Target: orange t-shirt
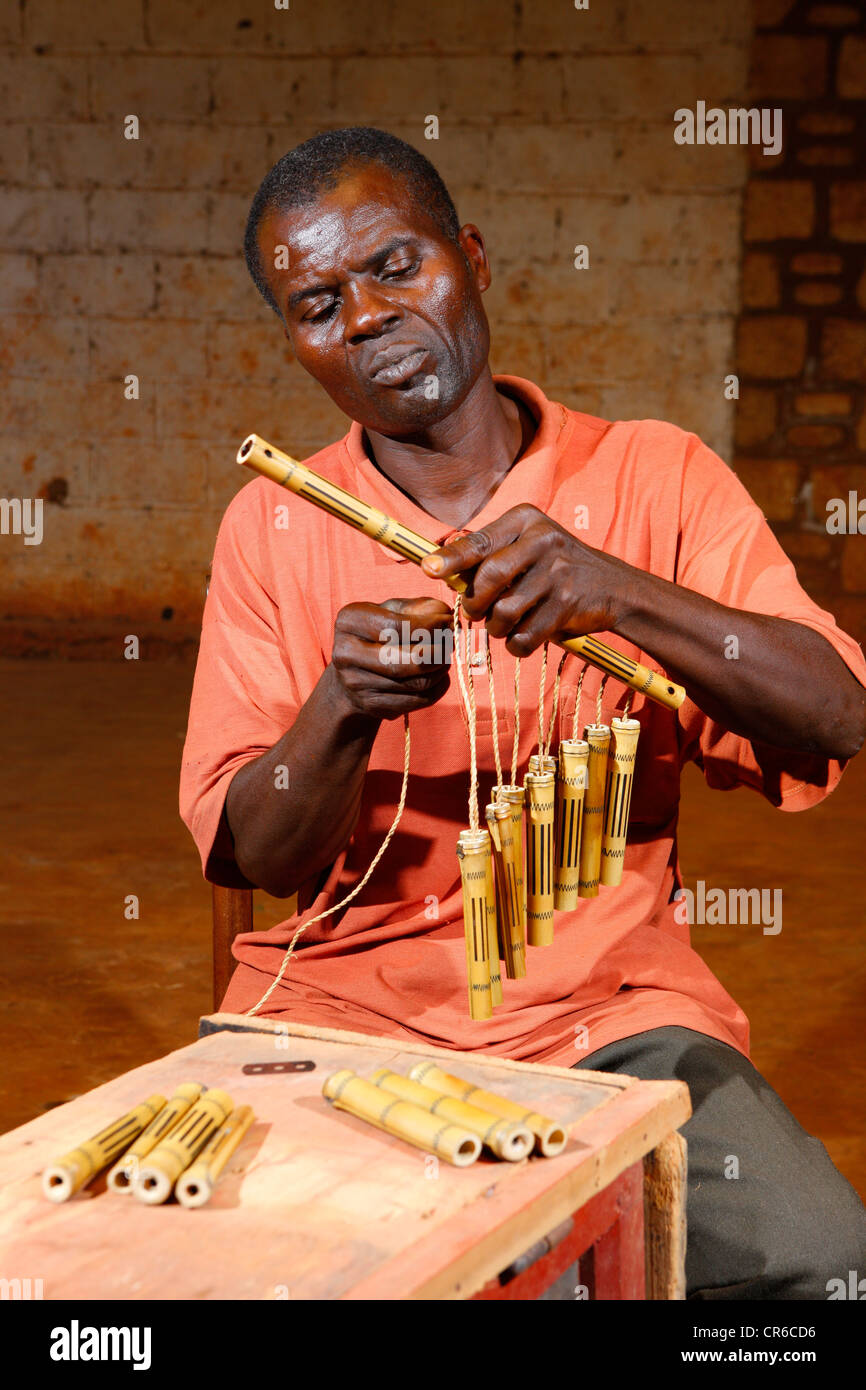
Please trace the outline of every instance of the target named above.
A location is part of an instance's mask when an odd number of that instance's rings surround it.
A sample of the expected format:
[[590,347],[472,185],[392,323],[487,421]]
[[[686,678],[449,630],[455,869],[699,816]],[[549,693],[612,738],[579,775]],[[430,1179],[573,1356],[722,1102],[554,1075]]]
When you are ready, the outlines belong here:
[[[623,882],[557,916],[554,945],[528,949],[526,978],[504,982],[504,1002],[487,1022],[469,1020],[457,835],[467,825],[469,753],[466,722],[454,674],[442,701],[411,716],[412,756],[407,802],[399,828],[366,888],[348,907],[307,930],[263,1015],[528,1060],[571,1064],[612,1041],[658,1026],[684,1025],[748,1052],[748,1020],[693,949],[673,895],[680,883],[676,837],[681,767],[693,759],[713,788],[751,787],[784,810],[816,805],[837,785],[844,764],[826,758],[753,744],[725,729],[688,700],[676,714],[635,695],[631,709],[641,726]],[[245,887],[221,816],[229,783],[240,766],[270,748],[290,726],[329,662],[335,615],[348,602],[427,596],[454,601],[445,585],[272,482],[258,477],[242,489],[226,511],[217,539],[183,759],[180,810],[195,839],[208,880]],[[530,502],[590,545],[732,607],[796,620],[823,634],[864,686],[866,666],[860,647],[807,597],[758,507],[730,469],[692,433],[652,420],[609,422],[567,409],[521,378],[498,376],[498,389],[523,399],[539,423],[531,445],[466,529],[478,529],[520,502]],[[345,896],[366,872],[395,814],[403,764],[403,724],[383,721],[372,749],[357,830],[321,884],[313,879],[299,890],[303,916],[315,915]],[[358,424],[310,460],[310,466],[435,542],[455,534],[409,501],[366,457]],[[222,1007],[240,1013],[253,1005],[273,980],[300,915],[270,930],[239,935],[233,949],[237,965]],[[521,664],[520,773],[536,745],[541,650]],[[513,728],[514,658],[493,641],[493,675],[503,757],[508,764]],[[476,671],[481,812],[495,778],[488,679],[482,665]],[[569,736],[581,661],[571,657],[563,669],[558,730]],[[583,684],[581,725],[594,721],[601,674],[590,666]],[[603,694],[602,721],[622,709],[628,690],[611,678]],[[614,633],[600,638],[658,670],[658,662]],[[548,667],[546,710],[551,710],[556,659]]]

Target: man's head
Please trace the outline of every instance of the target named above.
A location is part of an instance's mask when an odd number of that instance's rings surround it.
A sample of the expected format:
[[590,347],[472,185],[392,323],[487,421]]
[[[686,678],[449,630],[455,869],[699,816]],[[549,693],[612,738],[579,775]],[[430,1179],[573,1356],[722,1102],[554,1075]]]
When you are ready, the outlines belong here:
[[318,134],[285,155],[268,174],[254,197],[247,224],[244,253],[254,282],[282,320],[298,360],[346,414],[371,429],[396,437],[410,436],[443,419],[463,401],[487,364],[489,329],[480,296],[489,283],[489,268],[481,235],[471,223],[461,228],[451,199],[438,173],[423,155],[398,138],[373,128],[357,127]]

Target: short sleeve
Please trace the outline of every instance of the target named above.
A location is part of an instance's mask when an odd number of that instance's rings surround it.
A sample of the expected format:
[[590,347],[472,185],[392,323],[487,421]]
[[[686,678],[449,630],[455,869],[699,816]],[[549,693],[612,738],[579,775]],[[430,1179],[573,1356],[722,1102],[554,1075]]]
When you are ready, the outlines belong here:
[[[826,639],[862,685],[866,686],[866,664],[860,645],[838,627],[832,615],[815,604],[800,586],[793,566],[748,491],[720,458],[693,436],[684,464],[676,582],[734,609],[786,619],[812,628]],[[822,755],[785,750],[741,737],[724,728],[687,699],[680,712],[682,762],[693,760],[701,769],[710,787],[728,789],[745,784],[783,810],[803,810],[823,800],[838,783],[846,764]]]
[[[275,485],[257,481],[244,488],[226,512],[217,537],[191,699],[180,781],[180,812],[198,847],[205,879],[226,886],[249,886],[236,864],[229,830],[223,813],[228,786],[239,768],[271,747],[288,731],[326,663],[313,619],[306,606],[301,585],[293,574],[291,548],[276,546],[266,490]],[[290,623],[291,644],[287,640],[283,622]]]

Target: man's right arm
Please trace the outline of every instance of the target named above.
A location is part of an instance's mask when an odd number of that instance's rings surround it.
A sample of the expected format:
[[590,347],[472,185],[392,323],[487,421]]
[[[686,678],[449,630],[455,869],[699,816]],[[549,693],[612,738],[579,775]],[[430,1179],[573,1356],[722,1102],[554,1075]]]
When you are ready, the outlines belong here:
[[[349,841],[357,823],[368,761],[381,721],[394,719],[437,702],[449,684],[448,660],[426,663],[422,669],[411,661],[411,647],[400,644],[400,622],[395,624],[394,611],[407,619],[412,630],[449,627],[451,614],[443,603],[427,600],[390,600],[387,606],[354,603],[339,611],[335,625],[332,659],[289,730],[266,752],[244,764],[233,777],[226,796],[225,816],[233,840],[235,861],[246,878],[275,897],[288,897],[333,861]],[[382,632],[396,627],[395,639],[383,647]],[[383,661],[383,650],[399,660]]]

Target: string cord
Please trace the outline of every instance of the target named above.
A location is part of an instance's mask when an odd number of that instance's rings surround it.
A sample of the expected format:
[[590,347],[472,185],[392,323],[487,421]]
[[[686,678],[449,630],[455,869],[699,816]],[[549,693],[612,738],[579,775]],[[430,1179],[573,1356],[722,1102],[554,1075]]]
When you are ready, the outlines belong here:
[[398,807],[393,821],[379,849],[361,880],[341,901],[298,926],[284,955],[278,974],[258,1002],[245,1012],[245,1016],[253,1015],[261,1008],[281,982],[293,953],[296,943],[308,927],[332,915],[347,905],[359,894],[369,881],[397,829],[405,807],[408,788],[410,757],[410,732],[408,715],[404,715],[404,758],[402,783]]
[[546,745],[544,751],[546,755],[550,755],[552,741],[560,695],[561,678],[564,665],[569,656],[569,652],[564,652],[559,662],[555,676],[553,692],[553,703],[547,733]]
[[498,800],[503,783],[503,774],[499,738],[498,717],[491,648],[488,636],[485,629],[486,659],[490,700],[492,732],[495,766],[497,778],[493,794],[494,800]]
[[581,670],[578,680],[576,691],[575,702],[572,721],[571,738],[573,742],[579,738],[579,721],[583,683],[588,667],[585,663]]
[[538,702],[538,754],[539,758],[543,756],[545,752],[544,711],[549,643],[544,643],[540,675],[540,684]]
[[470,754],[470,785],[468,815],[470,830],[479,831],[478,778],[476,736],[476,706],[474,685],[468,661],[464,672],[461,650],[461,620],[462,606],[460,594],[455,599],[453,610],[454,662],[458,679],[458,683],[467,719]]
[[601,679],[598,691],[596,705],[596,725],[602,725],[602,704],[605,688],[608,678],[608,676],[606,672]]
[[517,772],[519,745],[520,723],[520,679],[521,659],[517,657],[515,663],[514,690],[514,731],[512,748],[511,771],[511,785],[515,786],[517,782]]

